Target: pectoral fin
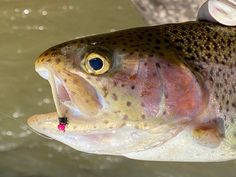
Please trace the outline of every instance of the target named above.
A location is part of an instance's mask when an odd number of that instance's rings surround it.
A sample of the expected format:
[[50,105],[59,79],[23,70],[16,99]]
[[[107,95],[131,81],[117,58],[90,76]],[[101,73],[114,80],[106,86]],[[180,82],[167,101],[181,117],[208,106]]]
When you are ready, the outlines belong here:
[[223,139],[225,135],[224,124],[224,120],[220,118],[217,118],[213,120],[206,123],[204,123],[195,128],[192,132],[192,135],[195,140],[200,144],[205,146],[214,148],[219,146]]

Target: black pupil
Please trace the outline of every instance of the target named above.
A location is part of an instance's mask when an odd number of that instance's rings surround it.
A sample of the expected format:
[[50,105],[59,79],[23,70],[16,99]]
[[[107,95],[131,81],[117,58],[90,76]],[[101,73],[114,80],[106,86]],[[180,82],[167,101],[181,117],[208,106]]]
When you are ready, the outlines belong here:
[[89,63],[91,67],[95,70],[100,70],[103,66],[103,61],[99,58],[93,58],[89,60]]

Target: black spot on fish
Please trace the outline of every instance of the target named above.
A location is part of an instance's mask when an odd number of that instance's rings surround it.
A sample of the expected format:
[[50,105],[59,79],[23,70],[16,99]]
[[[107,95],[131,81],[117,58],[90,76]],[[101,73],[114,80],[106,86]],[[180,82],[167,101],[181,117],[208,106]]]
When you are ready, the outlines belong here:
[[155,42],[157,43],[155,44],[160,44],[162,42],[158,39],[157,38]]
[[124,115],[123,118],[123,120],[128,120],[128,115]]
[[179,43],[184,43],[183,39],[175,39],[174,42]]
[[206,48],[208,50],[210,50],[210,46],[207,45]]
[[165,45],[166,50],[167,49],[170,49],[170,45]]
[[150,37],[154,36],[151,34],[153,33],[151,33],[146,34]]
[[127,101],[126,104],[129,108],[131,106],[131,102]]
[[107,87],[104,86],[102,89],[104,93],[104,97],[106,97],[108,93],[108,91]]
[[172,32],[175,34],[178,33],[178,30],[174,29]]
[[45,58],[41,58],[41,60],[39,61],[44,62],[45,60]]
[[[191,39],[190,38],[186,38],[187,43],[190,44],[191,43]],[[195,40],[196,44],[194,45],[197,45],[197,42]]]
[[136,36],[141,40],[143,40],[143,37],[140,35]]
[[150,42],[153,40],[151,38],[147,38],[147,41]]
[[157,50],[159,50],[161,48],[158,46],[153,47]]
[[222,111],[222,105],[220,103],[219,110]]
[[236,109],[236,102],[233,102],[232,105],[232,107]]
[[158,68],[162,68],[161,67],[159,63],[156,63],[156,67]]
[[186,30],[188,29],[184,26],[181,26],[181,30],[185,31]]
[[187,34],[184,32],[179,33],[183,36],[185,36]]
[[108,120],[104,120],[103,122],[104,124],[108,124],[110,122]]
[[164,41],[164,42],[169,44],[171,42],[169,40],[165,38]]
[[58,64],[62,61],[61,60],[60,58],[56,58],[55,62],[56,60],[56,64]]
[[54,48],[51,49],[51,51],[55,52],[56,50],[55,46]]
[[177,46],[176,49],[178,50],[182,50],[182,47],[181,46]]
[[84,39],[79,39],[81,40],[78,42],[83,43],[85,42]]
[[48,56],[49,54],[49,52],[45,52],[44,55],[44,56]]
[[150,59],[151,58],[155,56],[153,54],[149,54]]
[[50,57],[48,60],[47,58],[47,62],[51,62],[52,60]]
[[118,84],[115,80],[113,84],[115,86],[115,88]]
[[158,52],[159,55],[163,57],[164,57],[164,53],[160,52]]
[[117,95],[114,93],[112,95],[113,100],[117,101],[118,99]]

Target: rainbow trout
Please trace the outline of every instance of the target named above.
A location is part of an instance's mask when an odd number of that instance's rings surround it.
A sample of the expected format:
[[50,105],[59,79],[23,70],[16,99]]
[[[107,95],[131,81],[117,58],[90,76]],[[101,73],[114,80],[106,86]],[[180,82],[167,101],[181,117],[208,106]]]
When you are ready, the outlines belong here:
[[[43,78],[49,80],[57,109],[57,113],[52,113],[40,115],[35,115],[28,119],[28,124],[36,131],[70,146],[80,151],[99,154],[121,155],[130,158],[142,160],[165,161],[222,161],[236,158],[236,27],[228,27],[215,23],[199,21],[138,28],[131,29],[77,39],[60,44],[45,51],[37,60],[35,64],[36,70]],[[62,116],[68,119],[64,132],[57,130],[58,117]]]

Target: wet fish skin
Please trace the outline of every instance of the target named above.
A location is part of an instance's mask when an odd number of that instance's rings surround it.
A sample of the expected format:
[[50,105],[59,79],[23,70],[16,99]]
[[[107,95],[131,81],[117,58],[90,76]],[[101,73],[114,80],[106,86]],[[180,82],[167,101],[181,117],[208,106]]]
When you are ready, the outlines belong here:
[[[66,140],[66,135],[58,137],[57,132],[50,130],[40,129],[44,124],[45,119],[41,116],[31,118],[29,122],[30,126],[45,134],[65,143],[79,150],[96,153],[123,155],[132,158],[147,160],[201,161],[215,161],[231,159],[235,156],[235,142],[236,84],[235,74],[236,58],[236,28],[223,26],[218,24],[206,22],[189,22],[177,24],[170,24],[158,26],[136,28],[112,33],[93,36],[74,40],[52,47],[40,56],[36,63],[36,68],[50,68],[51,72],[63,80],[68,93],[73,93],[72,101],[84,114],[81,118],[72,118],[70,124],[75,126],[75,130],[83,134],[90,133],[118,131],[117,135],[110,135],[112,140],[117,139],[122,140],[118,135],[122,134],[123,127],[130,127],[134,133],[140,132],[140,140],[130,141],[131,145],[127,146],[127,142],[113,147],[107,143],[104,149],[98,145],[103,145],[103,137],[98,137],[102,142],[96,142],[98,146],[87,151],[82,147],[71,143]],[[97,76],[86,73],[80,66],[80,62],[83,58],[85,53],[96,51],[104,53],[111,59],[112,67],[107,73]],[[186,139],[186,144],[177,148],[178,140]],[[166,155],[172,151],[175,146],[176,156],[170,157]],[[195,151],[190,157],[186,149]],[[125,129],[124,135],[130,136],[129,130]],[[67,109],[68,117],[75,117]],[[92,139],[85,142],[91,146]],[[210,156],[203,154],[195,155],[204,152]],[[104,110],[104,103],[108,106]],[[191,140],[186,136],[186,131]],[[166,151],[162,152],[163,146]],[[143,133],[148,132],[148,136]]]

